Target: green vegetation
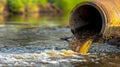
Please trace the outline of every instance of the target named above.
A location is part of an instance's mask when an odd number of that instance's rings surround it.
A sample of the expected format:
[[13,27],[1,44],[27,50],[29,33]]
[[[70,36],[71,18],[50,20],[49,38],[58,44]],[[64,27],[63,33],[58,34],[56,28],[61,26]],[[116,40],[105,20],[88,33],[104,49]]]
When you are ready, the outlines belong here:
[[7,2],[9,10],[14,13],[15,12],[24,12],[26,9],[25,8],[29,9],[28,10],[28,11],[32,9],[32,10],[36,10],[37,12],[38,8],[38,5],[40,5],[44,7],[46,6],[47,2],[51,3],[55,5],[63,11],[63,13],[67,14],[68,13],[69,13],[76,4],[80,2],[84,1],[86,0],[13,0],[15,1],[11,0],[0,0],[0,3],[2,1]]
[[[8,7],[11,12],[15,13],[20,12],[24,12],[25,10],[29,11],[27,12],[38,11],[39,7],[38,9],[38,5],[40,5],[45,6],[47,2],[47,0],[13,0],[15,1],[11,0],[7,0]],[[32,9],[32,10],[31,11],[31,9]]]
[[17,12],[21,11],[22,8],[24,8],[24,5],[21,0],[17,0],[11,1],[13,0],[7,0],[8,7],[11,12]]
[[22,0],[24,4],[25,8],[26,11],[27,9],[27,12],[31,12],[38,11],[40,9],[35,7],[37,7],[36,3],[32,0]]
[[75,5],[83,1],[86,1],[84,0],[47,0],[50,2],[55,4],[55,5],[63,10],[65,14],[69,13],[73,8]]
[[6,0],[0,0],[0,2],[6,2]]
[[45,7],[47,2],[49,1],[46,0],[33,0],[35,1],[39,4]]

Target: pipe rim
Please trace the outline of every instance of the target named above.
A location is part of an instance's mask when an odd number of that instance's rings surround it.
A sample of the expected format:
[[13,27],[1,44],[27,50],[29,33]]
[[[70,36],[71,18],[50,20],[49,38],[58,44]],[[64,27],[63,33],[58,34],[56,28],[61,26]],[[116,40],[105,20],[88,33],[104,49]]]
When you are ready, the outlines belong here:
[[73,33],[74,34],[73,30],[74,31],[75,31],[73,27],[74,27],[74,24],[71,22],[72,20],[73,15],[75,11],[76,10],[80,7],[87,5],[89,5],[97,9],[99,12],[101,16],[102,20],[102,27],[100,33],[99,31],[99,35],[103,35],[103,33],[104,33],[107,21],[107,20],[106,16],[107,18],[105,11],[101,5],[97,3],[90,1],[91,2],[87,1],[86,2],[82,2],[75,6],[71,12],[70,20],[69,21],[70,23],[71,29]]

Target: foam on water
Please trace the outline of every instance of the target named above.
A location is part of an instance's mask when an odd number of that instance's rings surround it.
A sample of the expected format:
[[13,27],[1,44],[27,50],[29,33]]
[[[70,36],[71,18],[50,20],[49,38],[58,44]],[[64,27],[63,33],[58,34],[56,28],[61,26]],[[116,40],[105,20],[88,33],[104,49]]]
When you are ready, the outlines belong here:
[[[2,65],[6,67],[9,66],[25,66],[40,67],[79,67],[81,65],[86,65],[86,67],[91,67],[88,65],[99,65],[97,66],[102,67],[102,64],[107,65],[110,63],[110,64],[114,64],[113,63],[118,66],[119,65],[120,67],[119,63],[120,59],[120,55],[119,57],[120,54],[110,54],[104,53],[96,54],[98,53],[90,54],[92,53],[83,54],[77,53],[73,51],[69,50],[47,50],[37,53],[12,53],[13,54],[7,53],[1,53],[0,56],[0,65]],[[112,63],[111,61],[112,59]]]
[[[23,66],[21,65],[25,66],[29,66],[33,64],[38,65],[39,62],[42,66],[41,67],[44,65],[45,65],[45,67],[46,67],[46,63],[47,64],[51,65],[51,64],[56,66],[60,66],[59,65],[60,62],[64,62],[69,63],[70,66],[70,63],[68,62],[73,61],[79,61],[77,59],[73,59],[73,57],[74,57],[78,58],[77,53],[73,51],[69,50],[59,50],[59,51],[52,49],[54,50],[46,50],[39,53],[24,53],[20,54],[22,53],[18,54],[20,53],[16,54],[17,53],[13,54],[10,54],[6,53],[8,54],[4,53],[0,54],[0,64],[12,64],[14,66]],[[69,59],[65,59],[65,57],[67,58]],[[62,67],[64,67],[63,65]]]

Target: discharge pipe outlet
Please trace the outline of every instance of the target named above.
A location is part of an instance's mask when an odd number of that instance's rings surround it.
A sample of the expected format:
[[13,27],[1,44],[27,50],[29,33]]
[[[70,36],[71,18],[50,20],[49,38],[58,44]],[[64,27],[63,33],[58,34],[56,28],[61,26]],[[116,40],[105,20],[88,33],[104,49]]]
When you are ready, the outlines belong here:
[[71,13],[70,19],[69,23],[71,28],[72,33],[75,34],[78,32],[81,32],[84,28],[84,30],[95,31],[96,34],[100,35],[104,38],[108,39],[112,37],[120,37],[120,7],[119,3],[120,5],[120,0],[83,0],[85,1],[81,2],[74,7]]

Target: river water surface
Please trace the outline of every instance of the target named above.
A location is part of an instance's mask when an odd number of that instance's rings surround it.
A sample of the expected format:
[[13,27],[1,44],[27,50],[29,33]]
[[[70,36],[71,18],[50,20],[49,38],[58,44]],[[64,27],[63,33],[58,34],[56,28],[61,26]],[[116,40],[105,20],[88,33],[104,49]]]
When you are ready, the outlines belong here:
[[[65,54],[61,52],[61,50],[65,49],[68,50],[69,48],[69,43],[60,39],[61,38],[72,36],[72,34],[68,25],[68,20],[66,17],[56,16],[48,16],[50,15],[44,16],[35,15],[31,15],[29,16],[12,16],[5,18],[7,17],[0,16],[0,24],[1,22],[0,29],[0,66],[7,66],[5,67],[14,66],[21,66],[42,67],[120,67],[120,48],[115,47],[117,46],[110,45],[106,43],[93,43],[90,48],[89,51],[89,53],[85,55],[83,54]],[[50,52],[52,52],[52,56],[51,54]]]

